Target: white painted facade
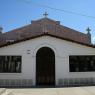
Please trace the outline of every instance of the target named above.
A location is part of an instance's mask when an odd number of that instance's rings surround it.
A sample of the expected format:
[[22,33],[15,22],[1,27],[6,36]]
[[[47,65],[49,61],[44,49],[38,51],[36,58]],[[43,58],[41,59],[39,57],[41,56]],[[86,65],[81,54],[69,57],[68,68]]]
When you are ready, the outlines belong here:
[[0,79],[29,79],[33,81],[33,84],[31,85],[36,85],[36,54],[39,49],[43,47],[48,47],[52,49],[54,51],[55,55],[55,71],[56,85],[59,85],[59,81],[61,78],[61,80],[65,78],[95,78],[95,72],[69,72],[69,55],[95,55],[95,48],[84,46],[86,45],[82,45],[80,44],[74,43],[60,39],[48,36],[43,36],[41,37],[40,37],[25,41],[11,45],[10,45],[0,48],[0,55],[21,55],[22,57],[22,72],[20,73],[0,73]]

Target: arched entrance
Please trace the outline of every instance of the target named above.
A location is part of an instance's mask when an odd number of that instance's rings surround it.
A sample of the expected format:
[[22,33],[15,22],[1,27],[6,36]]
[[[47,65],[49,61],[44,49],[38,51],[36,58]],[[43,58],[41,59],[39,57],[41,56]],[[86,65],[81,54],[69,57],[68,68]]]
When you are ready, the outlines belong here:
[[36,85],[42,85],[40,86],[51,85],[55,85],[55,55],[53,50],[48,47],[44,47],[40,48],[37,52],[36,57]]

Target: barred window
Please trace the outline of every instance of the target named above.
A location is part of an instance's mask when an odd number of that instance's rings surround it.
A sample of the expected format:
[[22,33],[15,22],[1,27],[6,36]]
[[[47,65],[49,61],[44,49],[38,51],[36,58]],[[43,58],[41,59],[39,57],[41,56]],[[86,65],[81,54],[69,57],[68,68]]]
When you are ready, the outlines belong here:
[[75,56],[76,55],[72,56],[69,56],[69,71],[72,72],[88,72],[95,71],[95,56],[93,55],[89,55],[83,56],[85,55],[81,55],[77,56],[79,55]]
[[21,56],[0,56],[0,73],[21,73],[21,62],[22,64],[21,60],[22,62]]

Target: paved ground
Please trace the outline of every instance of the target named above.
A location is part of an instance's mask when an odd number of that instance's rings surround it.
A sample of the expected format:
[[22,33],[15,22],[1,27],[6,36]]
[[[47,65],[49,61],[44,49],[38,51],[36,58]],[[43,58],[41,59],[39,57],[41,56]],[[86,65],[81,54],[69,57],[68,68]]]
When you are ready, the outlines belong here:
[[91,87],[78,87],[64,88],[33,88],[19,89],[3,89],[5,88],[0,89],[0,95],[95,95],[95,86]]

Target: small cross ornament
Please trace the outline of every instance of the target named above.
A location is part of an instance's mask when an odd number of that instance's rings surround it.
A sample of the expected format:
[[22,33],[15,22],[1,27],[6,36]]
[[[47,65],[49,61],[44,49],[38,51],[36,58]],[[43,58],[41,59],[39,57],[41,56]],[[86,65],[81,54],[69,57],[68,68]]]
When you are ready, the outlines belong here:
[[46,19],[48,15],[48,14],[46,11],[43,15],[45,16]]
[[85,30],[89,33],[90,33],[91,29],[89,27]]

